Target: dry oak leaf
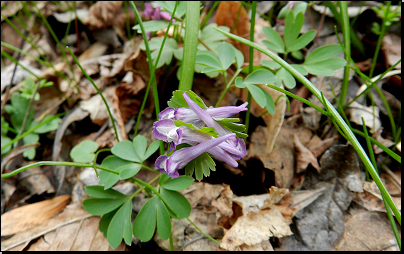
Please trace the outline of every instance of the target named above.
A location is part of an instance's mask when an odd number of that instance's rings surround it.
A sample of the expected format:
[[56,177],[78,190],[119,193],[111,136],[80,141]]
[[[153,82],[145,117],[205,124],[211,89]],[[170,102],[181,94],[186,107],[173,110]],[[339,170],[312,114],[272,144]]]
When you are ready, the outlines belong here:
[[112,25],[117,14],[123,3],[123,1],[100,1],[93,4],[90,8],[90,12],[88,16],[83,20],[83,24],[88,26],[89,30],[94,30],[108,27]]
[[294,141],[296,153],[296,172],[299,173],[304,172],[310,163],[315,169],[319,170],[319,165],[316,158],[312,152],[301,143],[297,135],[295,133],[294,137]]

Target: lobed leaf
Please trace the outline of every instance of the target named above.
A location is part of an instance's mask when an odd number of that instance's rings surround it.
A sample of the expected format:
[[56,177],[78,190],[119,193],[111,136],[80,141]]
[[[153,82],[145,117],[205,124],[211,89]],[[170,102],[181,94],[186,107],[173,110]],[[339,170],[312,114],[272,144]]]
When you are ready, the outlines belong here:
[[266,69],[259,69],[254,71],[250,74],[244,79],[244,83],[248,85],[249,84],[271,84],[275,82],[276,80],[276,78],[274,74],[270,71]]
[[222,70],[227,70],[231,65],[234,62],[236,54],[234,49],[232,45],[226,42],[223,42],[218,45],[218,50],[219,58],[222,68]]
[[138,238],[143,242],[146,242],[150,240],[153,236],[156,226],[156,204],[159,200],[157,196],[154,196],[144,204],[142,208],[139,212],[133,224],[133,235]]
[[132,231],[131,220],[132,204],[131,200],[126,201],[121,207],[115,214],[109,224],[107,232],[107,238],[110,245],[114,249],[118,247],[122,241],[122,235],[124,240],[127,245],[131,245],[132,241]]
[[174,216],[169,210],[170,216],[178,220],[180,220],[189,216],[191,212],[191,206],[188,200],[180,193],[176,191],[169,190],[162,188],[160,193],[163,198],[165,199],[168,204],[174,211],[178,216],[178,217]]
[[264,41],[262,42],[265,46],[274,51],[280,53],[285,53],[285,45],[281,37],[280,36],[273,28],[269,27],[263,27],[262,32],[263,30],[264,35],[271,41]]
[[343,50],[341,46],[338,44],[331,44],[333,45],[328,45],[320,47],[312,51],[306,58],[303,65],[307,65],[320,62],[329,58],[333,57],[337,55]]
[[165,181],[161,184],[160,183],[161,188],[163,188],[169,190],[173,190],[175,191],[187,189],[193,182],[195,180],[191,177],[187,176],[180,176],[177,178],[171,178]]
[[95,152],[97,151],[98,147],[98,146],[97,142],[90,140],[84,140],[72,148],[70,152],[70,156],[73,160],[75,162],[79,162],[84,163],[93,161],[95,157]]

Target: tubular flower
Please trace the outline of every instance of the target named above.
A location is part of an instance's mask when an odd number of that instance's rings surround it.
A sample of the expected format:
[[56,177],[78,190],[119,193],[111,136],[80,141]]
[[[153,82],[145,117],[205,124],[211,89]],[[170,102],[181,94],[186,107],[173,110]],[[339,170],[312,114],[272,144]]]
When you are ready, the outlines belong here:
[[[237,159],[238,160],[245,156],[246,152],[245,144],[243,139],[239,138],[232,132],[223,127],[220,123],[216,122],[213,118],[227,118],[242,111],[246,110],[247,103],[237,107],[231,106],[226,107],[202,109],[184,92],[183,95],[190,108],[178,108],[168,107],[160,112],[158,121],[154,122],[152,132],[156,139],[162,140],[170,144],[169,152],[176,149],[179,144],[187,144],[192,146],[177,150],[169,157],[163,154],[156,160],[155,165],[162,173],[166,173],[173,177],[179,177],[178,170],[187,165],[190,161],[207,152],[217,159],[225,162],[231,166],[238,167]],[[207,126],[211,128],[203,128]],[[174,121],[179,120],[179,122]]]
[[159,169],[161,173],[166,173],[173,178],[177,178],[179,175],[178,170],[182,168],[188,164],[192,160],[196,158],[204,153],[209,151],[209,149],[214,148],[221,143],[225,141],[236,134],[232,133],[219,138],[212,139],[202,142],[197,145],[191,147],[183,148],[174,152],[170,157],[163,155],[159,156],[155,162],[155,166]]

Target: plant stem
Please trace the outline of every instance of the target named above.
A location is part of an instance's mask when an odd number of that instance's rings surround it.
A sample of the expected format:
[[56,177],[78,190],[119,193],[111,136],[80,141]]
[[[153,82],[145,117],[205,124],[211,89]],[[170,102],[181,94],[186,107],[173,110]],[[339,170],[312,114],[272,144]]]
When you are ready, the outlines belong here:
[[202,231],[196,224],[189,219],[189,217],[185,218],[201,233],[206,237],[217,244],[220,245],[220,243],[216,240]]
[[198,41],[199,25],[200,9],[200,1],[186,1],[186,12],[185,29],[183,57],[182,66],[181,77],[178,90],[187,91],[192,89],[193,80]]
[[386,25],[386,21],[388,18],[389,10],[390,12],[391,1],[387,1],[385,15],[382,21],[381,32],[378,39],[375,50],[374,56],[372,60],[372,63],[371,68],[369,72],[369,75],[370,79],[373,75],[373,74],[376,64],[378,56],[378,54],[380,50],[382,42],[384,36],[387,31],[388,27]]
[[351,51],[350,30],[349,18],[348,15],[347,11],[348,7],[347,6],[347,2],[343,1],[337,1],[340,6],[340,10],[342,22],[343,42],[344,42],[345,54],[345,59],[347,63],[344,68],[344,74],[340,95],[340,101],[341,105],[344,105],[346,97],[348,86],[349,81],[349,77],[350,67],[349,69]]
[[101,97],[106,107],[112,124],[114,129],[117,141],[119,142],[119,139],[117,130],[115,124],[115,122],[107,102],[101,91],[99,89],[95,84],[91,78],[82,67],[80,63],[79,63],[77,59],[72,52],[69,47],[65,47],[68,49],[74,60],[83,73],[91,83],[97,91],[98,93]]
[[[256,1],[252,1],[251,16],[250,35],[250,41],[254,43],[254,33],[255,25],[256,7],[257,3]],[[251,101],[252,97],[250,92],[248,90],[248,97],[247,99],[248,103],[245,122],[245,129],[246,127],[245,133],[248,133],[250,116],[251,112]],[[249,54],[249,73],[251,74],[253,71],[253,53],[254,48],[250,45]]]
[[235,79],[242,70],[241,68],[239,69],[238,69],[231,79],[226,85],[225,89],[222,91],[221,95],[218,100],[215,106],[215,107],[219,107],[220,104],[228,90],[231,86],[231,85],[234,81]]

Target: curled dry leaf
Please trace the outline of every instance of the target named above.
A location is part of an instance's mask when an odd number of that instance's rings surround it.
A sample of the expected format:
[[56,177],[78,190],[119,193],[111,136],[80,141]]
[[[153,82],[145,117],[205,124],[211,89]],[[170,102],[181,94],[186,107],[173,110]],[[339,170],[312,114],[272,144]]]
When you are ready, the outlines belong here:
[[[384,51],[389,65],[392,66],[398,62],[401,58],[401,37],[400,37],[395,34],[391,33],[388,33],[383,37],[382,48]],[[401,62],[394,68],[397,69],[401,69]]]
[[[383,145],[389,148],[395,144],[392,140],[386,139],[381,136],[381,134],[383,130],[382,126],[380,129],[375,132],[372,136],[374,138]],[[372,144],[373,148],[375,154],[379,154],[383,152],[383,151],[381,148],[374,144]]]
[[89,30],[94,30],[108,27],[112,25],[117,14],[123,3],[123,1],[103,1],[101,2],[97,2],[90,7],[90,12],[88,16],[82,21],[84,25],[88,26]]

